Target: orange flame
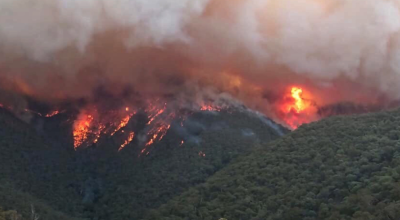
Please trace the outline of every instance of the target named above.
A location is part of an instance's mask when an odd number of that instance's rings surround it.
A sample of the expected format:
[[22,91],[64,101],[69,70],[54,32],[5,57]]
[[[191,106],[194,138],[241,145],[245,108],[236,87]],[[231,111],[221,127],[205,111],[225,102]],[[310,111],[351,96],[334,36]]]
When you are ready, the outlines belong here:
[[120,146],[121,147],[117,150],[120,151],[127,145],[132,142],[133,138],[134,138],[135,134],[134,132],[130,132],[127,140],[125,140],[125,142]]
[[45,115],[45,117],[49,118],[59,114],[60,112],[57,110],[54,111]]
[[220,109],[215,107],[211,105],[205,105],[201,106],[200,110],[203,111],[221,111]]
[[[127,145],[133,140],[135,133],[127,126],[132,117],[136,114],[136,110],[131,110],[130,107],[125,107],[119,111],[115,111],[111,110],[106,112],[98,112],[97,108],[93,106],[90,106],[83,111],[75,121],[73,126],[74,148],[89,146],[91,144],[99,142],[103,135],[113,136],[118,132],[129,134],[126,139],[120,147],[118,151],[122,150]],[[171,112],[167,113],[167,103],[156,104],[149,103],[144,110],[148,114],[147,131],[147,139],[143,149],[141,150],[141,154],[146,153],[149,146],[162,140],[171,127],[172,120],[179,120],[182,126],[187,116],[177,116],[175,112]],[[220,111],[219,108],[209,105],[205,105],[200,108],[204,111]],[[59,113],[57,110],[45,116],[50,117]],[[183,145],[183,139],[180,145]]]
[[93,132],[95,136],[95,138],[93,142],[93,143],[97,143],[99,139],[101,136],[102,131],[106,128],[106,126],[101,124],[99,125],[97,130]]
[[90,130],[90,126],[93,120],[93,116],[89,115],[83,115],[82,117],[75,122],[74,127],[73,133],[74,143],[74,148],[76,149],[85,142],[88,138],[89,130]]
[[154,129],[150,130],[149,134],[153,133],[152,138],[147,142],[145,146],[148,146],[152,144],[156,141],[160,141],[165,135],[169,129],[171,125],[165,125],[165,124],[158,127],[157,127]]
[[156,127],[152,129],[148,132],[148,135],[151,136],[151,137],[147,143],[146,142],[145,147],[141,152],[142,154],[146,151],[147,147],[157,142],[161,141],[166,134],[169,129],[172,126],[169,124],[164,124],[157,127]]
[[315,108],[310,100],[304,98],[304,89],[296,86],[290,87],[290,94],[285,97],[285,100],[281,108],[281,116],[283,120],[290,128],[295,129],[302,124],[310,122],[314,120],[312,116],[315,112]]
[[165,111],[165,107],[162,109],[161,109],[152,116],[150,116],[150,119],[149,122],[146,124],[149,125],[156,119],[154,118],[158,117],[160,115]]
[[128,115],[122,119],[122,120],[118,125],[116,129],[113,129],[115,130],[111,133],[111,137],[112,136],[122,128],[126,126],[133,115],[134,114],[130,114]]

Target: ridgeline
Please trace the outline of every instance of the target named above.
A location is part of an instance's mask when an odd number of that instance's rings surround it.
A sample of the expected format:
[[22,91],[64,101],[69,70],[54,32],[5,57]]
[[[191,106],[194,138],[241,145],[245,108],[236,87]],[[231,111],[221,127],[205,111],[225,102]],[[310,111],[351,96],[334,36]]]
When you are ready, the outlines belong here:
[[345,220],[389,220],[400,219],[400,110],[347,117],[337,116],[304,126],[280,139],[255,150],[249,155],[239,159],[214,175],[204,183],[191,189],[157,209],[153,210],[145,219],[150,220],[216,220],[220,219],[235,220]]

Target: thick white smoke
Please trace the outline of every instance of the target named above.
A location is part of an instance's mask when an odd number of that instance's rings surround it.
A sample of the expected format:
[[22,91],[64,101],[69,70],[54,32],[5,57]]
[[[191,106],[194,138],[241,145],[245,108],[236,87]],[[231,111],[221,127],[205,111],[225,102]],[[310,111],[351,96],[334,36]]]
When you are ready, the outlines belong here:
[[3,46],[15,49],[19,52],[27,54],[30,58],[42,61],[49,58],[56,53],[68,47],[75,47],[82,53],[97,34],[111,30],[123,30],[127,32],[126,43],[131,46],[146,44],[152,46],[161,46],[167,42],[187,41],[188,37],[183,30],[193,18],[199,16],[207,5],[208,0],[183,0],[179,1],[169,0],[155,0],[151,1],[137,0],[46,0],[40,1],[24,0],[0,0],[0,38]]
[[[0,74],[1,86],[10,89],[17,87],[19,91],[37,96],[68,97],[89,96],[91,91],[99,85],[114,89],[125,83],[148,93],[175,93],[184,87],[215,87],[257,107],[263,89],[278,90],[290,84],[306,84],[314,92],[319,88],[331,92],[339,87],[342,93],[336,93],[336,99],[357,99],[366,94],[378,93],[394,100],[400,97],[400,1],[394,0],[164,0],[0,0]],[[234,81],[225,85],[225,74],[238,77],[240,82]],[[333,95],[321,92],[319,100]],[[362,91],[361,95],[353,94]]]

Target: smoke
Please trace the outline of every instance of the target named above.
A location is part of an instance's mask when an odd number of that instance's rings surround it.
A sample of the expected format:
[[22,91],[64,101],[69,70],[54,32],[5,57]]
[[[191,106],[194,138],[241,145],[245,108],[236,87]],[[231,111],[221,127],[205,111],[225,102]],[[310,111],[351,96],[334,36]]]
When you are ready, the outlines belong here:
[[342,101],[373,102],[380,99],[395,100],[400,98],[400,2],[396,0],[238,0],[227,1],[205,0],[42,0],[0,0],[0,88],[50,102],[81,98],[92,99],[96,90],[101,88],[115,94],[123,94],[130,90],[143,96],[172,96],[187,100],[198,100],[223,95],[235,98],[252,108],[273,116],[274,99],[267,98],[281,94],[289,85],[297,84],[306,87],[313,95],[313,100],[321,105]]

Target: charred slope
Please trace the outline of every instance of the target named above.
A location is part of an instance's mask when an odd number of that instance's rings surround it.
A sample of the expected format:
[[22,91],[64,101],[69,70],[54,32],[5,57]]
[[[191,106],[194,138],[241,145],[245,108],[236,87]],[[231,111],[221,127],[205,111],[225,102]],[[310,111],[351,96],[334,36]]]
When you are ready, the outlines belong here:
[[208,220],[224,218],[229,220],[240,219],[298,220],[303,219],[311,220],[334,219],[370,220],[375,219],[400,219],[400,126],[400,110],[378,113],[357,116],[335,117],[300,127],[298,130],[239,159],[207,180],[207,182],[191,189],[150,214],[146,219],[194,219]]
[[[142,143],[138,140],[133,142],[118,153],[119,145],[114,141],[115,137],[103,139],[101,143],[74,152],[70,135],[61,136],[68,132],[68,125],[57,126],[57,121],[63,121],[62,115],[47,119],[32,126],[22,122],[5,112],[0,113],[0,130],[2,138],[0,142],[0,149],[2,153],[0,157],[1,176],[0,180],[11,184],[13,188],[29,194],[44,201],[56,210],[60,210],[70,215],[92,219],[139,219],[145,214],[146,210],[158,207],[187,189],[205,181],[209,177],[240,155],[246,154],[260,144],[277,138],[288,131],[263,118],[248,112],[200,112],[192,115],[181,125],[173,125],[162,141],[149,147],[148,154],[140,154]],[[6,202],[0,201],[0,206],[7,210],[21,208],[7,206]],[[134,126],[141,124],[134,121],[127,126]]]

